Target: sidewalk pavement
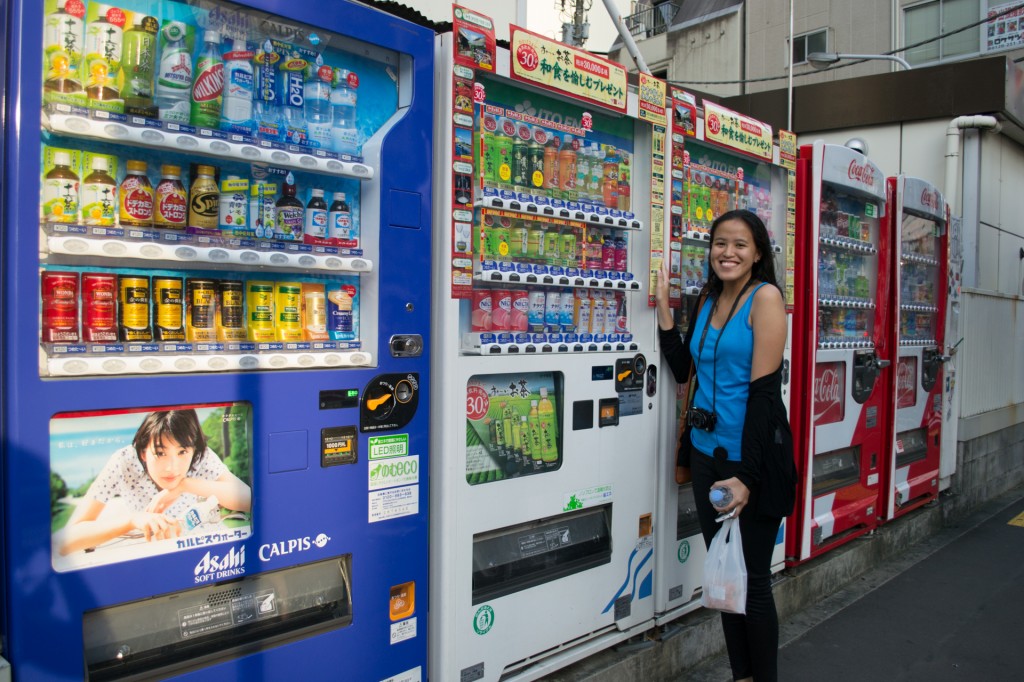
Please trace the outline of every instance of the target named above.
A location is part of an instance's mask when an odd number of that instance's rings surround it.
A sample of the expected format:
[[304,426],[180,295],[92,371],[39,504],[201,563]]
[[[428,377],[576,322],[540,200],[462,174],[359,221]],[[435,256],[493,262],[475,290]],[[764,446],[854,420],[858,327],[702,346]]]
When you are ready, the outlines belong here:
[[[1020,679],[1024,676],[1024,640],[1020,639],[1024,616],[1024,487],[1019,487],[982,505],[967,517],[911,545],[822,600],[784,618],[780,624],[779,678],[782,682],[876,680],[895,682],[930,682]],[[672,678],[678,682],[731,682],[732,677],[724,654]]]

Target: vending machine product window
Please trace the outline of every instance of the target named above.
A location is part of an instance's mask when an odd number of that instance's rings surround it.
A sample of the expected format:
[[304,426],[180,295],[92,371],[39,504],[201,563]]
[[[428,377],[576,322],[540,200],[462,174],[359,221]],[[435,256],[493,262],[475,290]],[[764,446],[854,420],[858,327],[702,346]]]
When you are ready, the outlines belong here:
[[559,372],[526,372],[517,374],[475,375],[468,380],[466,402],[466,442],[467,446],[466,479],[471,486],[512,478],[555,471],[560,468],[562,461],[563,402],[562,395],[563,375]]
[[62,572],[247,539],[252,534],[252,406],[246,401],[56,414],[50,420],[50,459],[52,562],[55,571]]
[[938,317],[937,292],[940,285],[940,264],[939,259],[942,228],[933,218],[922,217],[904,212],[902,223],[900,253],[900,343],[904,346],[934,345],[937,337],[936,321]]
[[860,477],[860,446],[855,446],[817,455],[814,458],[812,488],[813,494],[816,496],[857,483]]
[[598,566],[609,563],[611,555],[612,504],[568,513],[476,535],[473,540],[473,605],[511,594]]
[[351,576],[351,554],[339,557],[246,577],[233,581],[202,586],[189,590],[84,613],[83,627],[86,679],[92,681],[125,679],[162,678],[235,658],[257,650],[349,625],[352,621]]
[[40,375],[51,377],[292,369],[372,365],[376,315],[362,306],[360,294],[380,255],[376,229],[363,230],[379,221],[377,206],[367,204],[362,190],[376,175],[377,134],[412,95],[398,74],[403,56],[391,50],[228,2],[124,2],[124,6],[47,0],[44,5],[42,143],[40,151]]

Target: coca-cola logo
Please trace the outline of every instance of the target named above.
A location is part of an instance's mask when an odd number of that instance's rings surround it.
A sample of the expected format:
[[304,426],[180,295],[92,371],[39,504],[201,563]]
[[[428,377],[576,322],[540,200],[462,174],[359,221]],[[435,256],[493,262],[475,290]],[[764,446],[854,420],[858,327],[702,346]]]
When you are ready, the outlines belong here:
[[940,197],[938,192],[927,188],[924,188],[922,192],[920,199],[922,205],[926,207],[931,208],[937,212],[940,208]]
[[842,421],[845,395],[845,362],[819,364],[813,384],[814,416],[814,423],[819,425]]
[[848,170],[848,176],[851,180],[855,180],[867,185],[874,185],[875,179],[874,168],[867,164],[860,164],[855,160],[851,160]]
[[916,402],[916,388],[917,362],[916,358],[901,358],[898,363],[896,380],[897,386],[897,407],[902,408],[915,406]]

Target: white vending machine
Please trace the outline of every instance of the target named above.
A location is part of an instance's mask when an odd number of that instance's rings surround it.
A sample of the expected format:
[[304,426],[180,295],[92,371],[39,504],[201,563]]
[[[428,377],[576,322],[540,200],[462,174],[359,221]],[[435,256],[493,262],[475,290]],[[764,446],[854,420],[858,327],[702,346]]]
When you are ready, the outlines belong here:
[[623,67],[512,26],[511,50],[495,49],[491,19],[455,6],[453,31],[437,39],[438,128],[436,132],[435,276],[432,367],[438,374],[432,395],[431,538],[431,680],[533,680],[647,630],[653,625],[654,477],[659,417],[654,311],[647,305],[651,208],[650,188],[632,178],[651,178],[652,125],[639,119],[637,95],[629,91]]
[[[664,257],[669,259],[670,295],[679,333],[685,337],[693,307],[707,280],[711,225],[723,212],[745,208],[757,214],[767,226],[772,239],[778,283],[785,295],[791,327],[793,291],[792,247],[795,224],[795,158],[788,168],[784,153],[774,141],[770,125],[705,101],[700,106],[693,95],[673,87],[670,102],[672,112],[670,189]],[[681,412],[683,389],[666,370],[660,393],[661,414],[656,542],[655,601],[658,625],[666,624],[699,607],[706,549],[697,517],[692,484],[676,484],[673,473],[684,422]],[[782,521],[772,559],[773,573],[784,569],[784,542],[786,523]],[[791,387],[789,380],[790,343],[787,336],[783,372],[783,399],[788,410]]]

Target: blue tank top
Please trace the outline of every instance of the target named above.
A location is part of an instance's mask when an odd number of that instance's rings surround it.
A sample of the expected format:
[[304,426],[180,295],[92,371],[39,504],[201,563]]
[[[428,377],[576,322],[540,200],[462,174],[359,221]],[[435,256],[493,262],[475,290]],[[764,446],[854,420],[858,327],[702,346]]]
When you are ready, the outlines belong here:
[[[695,362],[698,387],[693,399],[694,406],[716,413],[718,418],[714,431],[710,432],[695,428],[691,428],[691,441],[696,449],[710,457],[717,447],[725,448],[729,461],[741,461],[742,434],[752,366],[753,334],[749,319],[752,302],[757,291],[765,282],[754,287],[747,299],[721,331],[708,323],[703,349],[699,352],[701,336],[713,306],[706,302],[696,318],[690,349]],[[714,360],[717,342],[717,368]],[[713,390],[716,380],[718,389]]]

